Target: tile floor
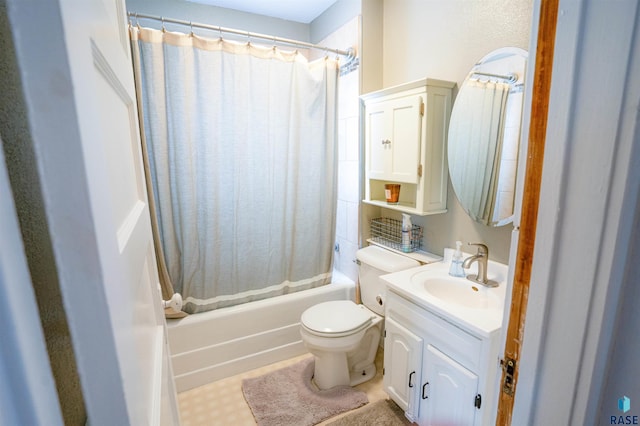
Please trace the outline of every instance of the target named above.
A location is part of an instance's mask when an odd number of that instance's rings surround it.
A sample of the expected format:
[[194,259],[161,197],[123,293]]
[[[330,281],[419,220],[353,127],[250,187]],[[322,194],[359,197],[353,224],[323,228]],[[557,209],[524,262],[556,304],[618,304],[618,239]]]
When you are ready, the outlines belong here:
[[[242,394],[241,385],[242,380],[249,377],[255,377],[293,364],[312,355],[307,354],[286,360],[224,379],[180,393],[178,397],[182,426],[223,426],[227,425],[240,426],[250,426],[256,424],[251,411]],[[366,392],[370,403],[389,397],[382,389],[382,351],[378,351],[376,361],[377,373],[373,379],[355,387]],[[344,413],[319,424],[324,425],[348,413]]]

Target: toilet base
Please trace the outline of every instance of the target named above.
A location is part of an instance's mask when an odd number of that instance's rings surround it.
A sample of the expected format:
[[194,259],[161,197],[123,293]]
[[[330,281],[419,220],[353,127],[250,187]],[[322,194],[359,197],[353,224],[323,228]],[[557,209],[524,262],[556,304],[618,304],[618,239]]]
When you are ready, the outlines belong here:
[[377,370],[374,364],[369,365],[371,366],[366,367],[360,372],[352,371],[350,375],[350,386],[356,386],[367,381],[371,379],[375,376]]
[[323,356],[322,358],[314,357],[315,363],[313,382],[318,389],[322,390],[331,388],[337,386],[349,386],[353,387],[372,379],[375,375],[377,370],[374,364],[369,365],[361,370],[355,371],[347,371],[348,366],[344,357],[337,359],[334,357],[329,357]]
[[315,362],[313,381],[318,388],[322,390],[328,389],[337,386],[350,386],[347,358],[344,352],[330,353],[325,352],[322,356],[314,356]]
[[319,389],[323,390],[338,386],[354,386],[371,379],[376,375],[375,359],[381,336],[383,318],[371,312],[372,318],[371,322],[367,328],[354,334],[340,337],[326,337],[308,332],[303,325],[300,330],[303,343],[315,359],[314,377],[313,382]]

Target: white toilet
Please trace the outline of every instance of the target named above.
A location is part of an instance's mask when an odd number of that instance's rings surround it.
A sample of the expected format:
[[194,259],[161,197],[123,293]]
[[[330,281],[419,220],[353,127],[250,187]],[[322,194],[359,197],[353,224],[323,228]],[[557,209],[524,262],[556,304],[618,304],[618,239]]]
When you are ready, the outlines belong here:
[[363,305],[358,305],[349,300],[333,301],[320,303],[305,310],[302,315],[300,332],[305,346],[315,358],[314,383],[321,389],[326,389],[341,385],[355,386],[372,378],[376,372],[374,362],[382,330],[386,289],[379,276],[385,274],[419,266],[417,261],[377,246],[369,246],[357,251],[356,256],[358,260],[360,289]]

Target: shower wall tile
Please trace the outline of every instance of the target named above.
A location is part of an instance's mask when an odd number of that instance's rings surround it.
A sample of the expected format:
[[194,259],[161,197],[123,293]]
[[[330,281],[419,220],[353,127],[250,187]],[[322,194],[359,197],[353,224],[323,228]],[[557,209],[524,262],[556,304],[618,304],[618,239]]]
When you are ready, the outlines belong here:
[[357,281],[358,275],[357,265],[354,261],[356,258],[356,252],[358,249],[358,245],[350,242],[345,239],[337,239],[340,246],[340,253],[336,256],[337,264],[337,269],[354,281]]
[[358,96],[359,85],[358,72],[352,72],[341,77],[340,78],[339,94],[340,98],[338,105],[339,109],[339,114],[343,117],[357,117],[359,110],[359,94]]
[[359,201],[359,162],[355,161],[342,161],[339,165],[338,186],[338,199],[346,201],[357,202]]
[[510,127],[505,127],[504,132],[503,140],[502,153],[501,158],[504,160],[517,160],[518,158],[519,135],[520,131],[520,126],[512,126]]
[[345,202],[347,210],[346,218],[346,234],[345,238],[351,243],[358,245],[358,234],[359,203],[357,202]]
[[517,168],[517,160],[502,160],[501,162],[499,176],[499,186],[498,191],[505,192],[515,192],[515,184]]
[[338,121],[338,161],[343,161],[347,159],[347,149],[348,145],[347,132],[347,126],[348,124],[347,119],[339,118]]
[[[339,77],[338,97],[337,103],[338,109],[338,206],[336,214],[336,241],[340,247],[340,251],[336,253],[335,262],[335,267],[353,280],[357,280],[357,267],[353,261],[359,244],[359,227],[358,223],[360,194],[359,172],[360,168],[359,143],[359,72],[355,70]],[[359,29],[358,18],[356,17],[318,43],[324,45],[344,49],[355,46],[358,51],[358,35]],[[311,56],[317,58],[323,56],[324,52],[313,52]]]
[[349,234],[348,225],[349,227],[348,219],[349,203],[342,200],[338,200],[337,204],[336,223],[336,237],[338,238],[347,239]]
[[346,152],[345,161],[359,161],[359,122],[357,114],[356,116],[345,118],[346,146]]

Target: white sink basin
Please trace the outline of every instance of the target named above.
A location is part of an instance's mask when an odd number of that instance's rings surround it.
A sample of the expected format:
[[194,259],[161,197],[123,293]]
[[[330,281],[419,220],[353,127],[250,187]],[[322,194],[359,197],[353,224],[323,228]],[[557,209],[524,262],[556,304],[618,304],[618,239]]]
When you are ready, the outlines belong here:
[[[450,264],[445,251],[445,261],[430,264],[381,276],[381,279],[388,285],[388,289],[396,293],[410,301],[431,311],[464,328],[470,329],[482,335],[489,335],[499,330],[502,325],[507,282],[508,266],[489,260],[487,274],[489,279],[498,283],[497,287],[490,288],[473,282],[461,277],[453,277],[448,274]],[[470,269],[464,271],[468,274],[477,274],[477,269],[475,263]]]
[[477,309],[500,309],[500,300],[497,295],[488,292],[486,287],[473,283],[465,278],[443,277],[430,277],[428,272],[415,274],[411,279],[414,285],[422,286],[427,293],[436,298],[448,304],[458,305],[466,308]]

